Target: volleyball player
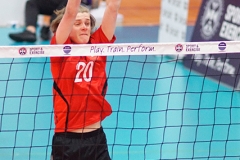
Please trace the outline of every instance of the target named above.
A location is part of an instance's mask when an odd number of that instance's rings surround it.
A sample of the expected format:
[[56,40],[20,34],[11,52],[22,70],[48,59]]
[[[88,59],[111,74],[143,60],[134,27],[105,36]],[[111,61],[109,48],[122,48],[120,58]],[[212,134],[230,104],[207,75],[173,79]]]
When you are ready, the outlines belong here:
[[[104,97],[107,89],[107,81],[105,68],[106,66],[106,56],[70,56],[68,57],[51,57],[51,69],[54,81],[53,100],[55,119],[55,133],[53,137],[52,152],[53,160],[106,160],[110,159],[106,138],[104,131],[101,124],[104,119],[111,114],[112,110],[110,105]],[[109,0],[105,10],[101,25],[99,28],[93,31],[95,24],[95,20],[86,7],[80,6],[81,0],[69,0],[65,8],[56,12],[57,16],[53,21],[51,25],[51,29],[54,34],[51,40],[51,44],[65,44],[66,47],[71,50],[70,46],[67,44],[82,44],[113,43],[116,38],[114,34],[116,26],[116,21],[119,7],[120,7],[121,0]]]

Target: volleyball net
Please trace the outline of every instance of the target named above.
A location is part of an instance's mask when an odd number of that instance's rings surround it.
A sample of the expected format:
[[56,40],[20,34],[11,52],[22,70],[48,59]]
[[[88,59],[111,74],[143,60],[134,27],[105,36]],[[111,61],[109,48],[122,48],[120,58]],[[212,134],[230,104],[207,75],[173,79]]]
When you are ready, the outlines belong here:
[[[108,79],[108,89],[106,97],[114,112],[102,122],[106,134],[111,158],[115,160],[121,159],[225,159],[240,158],[240,115],[239,82],[240,42],[202,42],[170,43],[144,43],[110,44],[68,45],[16,46],[0,47],[0,155],[5,159],[29,159],[37,160],[50,159],[52,136],[54,131],[52,93],[53,80],[51,75],[49,57],[59,56],[63,57],[70,56],[107,56],[107,66],[106,71]],[[198,66],[205,66],[198,71]]]

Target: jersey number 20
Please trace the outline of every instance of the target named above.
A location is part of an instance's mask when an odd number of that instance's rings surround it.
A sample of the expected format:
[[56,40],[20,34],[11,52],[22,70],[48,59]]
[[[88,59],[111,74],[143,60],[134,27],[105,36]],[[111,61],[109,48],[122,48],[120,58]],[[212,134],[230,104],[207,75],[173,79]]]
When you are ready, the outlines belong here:
[[76,66],[76,70],[78,70],[77,74],[76,75],[75,81],[76,83],[78,82],[82,82],[83,80],[87,82],[90,82],[92,77],[93,72],[93,68],[94,62],[92,61],[88,62],[87,64],[84,62],[79,62]]

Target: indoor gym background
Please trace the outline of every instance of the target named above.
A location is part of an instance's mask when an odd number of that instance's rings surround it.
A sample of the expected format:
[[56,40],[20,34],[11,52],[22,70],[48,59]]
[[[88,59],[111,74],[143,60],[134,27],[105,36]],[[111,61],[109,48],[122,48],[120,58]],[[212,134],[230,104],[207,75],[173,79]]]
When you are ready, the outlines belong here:
[[[107,71],[109,78],[108,99],[113,109],[113,114],[104,121],[103,125],[106,132],[109,145],[109,150],[113,160],[128,159],[132,160],[143,159],[231,159],[240,159],[240,123],[239,92],[231,92],[231,88],[221,85],[210,79],[199,76],[187,76],[193,74],[181,64],[171,60],[171,58],[163,56],[123,56],[119,57],[109,57],[108,61],[118,61],[108,66]],[[38,160],[49,159],[51,150],[51,142],[53,131],[48,129],[53,128],[51,92],[52,84],[48,58],[33,58],[31,59],[0,59],[0,158],[8,160],[12,159],[17,160],[29,159]],[[160,1],[155,0],[149,1],[123,0],[120,12],[124,17],[123,25],[116,28],[117,43],[158,42],[159,16]],[[187,40],[190,40],[201,1],[190,0]],[[13,45],[29,45],[29,43],[15,43],[8,38],[8,33],[23,30],[20,28],[0,28],[0,45],[4,46]],[[49,44],[49,41],[43,41],[39,40],[34,44],[39,45]],[[143,77],[141,82],[137,79],[119,79],[123,76],[136,78]],[[18,79],[28,78],[25,82]],[[134,95],[137,93],[142,96],[125,96]],[[123,60],[130,60],[128,64]],[[14,80],[7,82],[8,78]],[[161,79],[156,82],[156,77]],[[18,95],[24,95],[23,99]],[[136,64],[135,60],[141,62]],[[36,98],[39,94],[43,96]],[[14,61],[14,65],[9,64]],[[152,96],[153,94],[162,96]],[[11,67],[11,73],[8,72]]]

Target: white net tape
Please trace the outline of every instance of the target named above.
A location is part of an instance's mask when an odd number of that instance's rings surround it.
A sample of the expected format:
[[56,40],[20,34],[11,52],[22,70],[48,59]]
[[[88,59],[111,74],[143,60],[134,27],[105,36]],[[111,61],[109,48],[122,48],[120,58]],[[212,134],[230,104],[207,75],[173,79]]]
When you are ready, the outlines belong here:
[[230,53],[236,53],[240,52],[240,42],[236,41],[227,41],[225,42],[216,41],[212,42],[195,42],[173,43],[126,43],[104,44],[98,44],[76,45],[44,45],[36,46],[32,45],[20,46],[0,46],[0,58],[15,58],[36,57],[42,57],[65,56],[99,56],[122,55],[157,55],[162,54],[160,55],[187,54],[205,54]]

